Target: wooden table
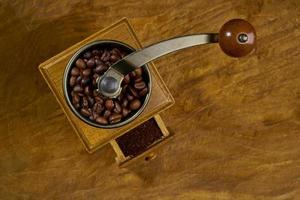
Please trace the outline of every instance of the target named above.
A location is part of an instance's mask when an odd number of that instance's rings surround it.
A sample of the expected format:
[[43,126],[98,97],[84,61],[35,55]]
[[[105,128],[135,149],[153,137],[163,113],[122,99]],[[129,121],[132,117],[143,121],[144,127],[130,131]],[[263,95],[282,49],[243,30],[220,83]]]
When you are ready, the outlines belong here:
[[[1,65],[0,82],[0,199],[153,199],[157,200],[208,199],[239,199],[243,200],[256,199],[270,200],[300,199],[300,16],[300,4],[298,0],[282,1],[228,1],[222,0],[184,1],[173,0],[167,1],[92,1],[84,2],[79,0],[67,1],[1,1],[0,6],[0,61]],[[86,153],[46,84],[39,73],[37,65],[93,33],[122,18],[127,16],[134,26],[141,41],[145,45],[178,35],[217,31],[223,23],[232,18],[243,18],[249,20],[256,28],[258,36],[258,48],[255,54],[239,59],[230,58],[223,54],[217,45],[209,45],[190,49],[167,56],[155,62],[164,80],[175,98],[176,104],[162,115],[166,124],[175,135],[174,139],[163,147],[160,156],[148,163],[140,163],[121,169],[115,164],[113,151],[109,145],[93,154]]]

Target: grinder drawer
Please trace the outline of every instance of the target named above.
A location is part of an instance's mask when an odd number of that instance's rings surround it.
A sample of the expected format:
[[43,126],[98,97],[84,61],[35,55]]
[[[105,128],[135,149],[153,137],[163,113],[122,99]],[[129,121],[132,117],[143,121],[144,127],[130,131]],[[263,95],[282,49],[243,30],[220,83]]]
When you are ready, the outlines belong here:
[[127,164],[127,161],[134,162],[132,161],[139,160],[145,162],[151,161],[156,158],[157,154],[157,148],[163,143],[167,141],[166,139],[170,138],[170,134],[160,116],[156,114],[154,117],[145,122],[139,126],[129,131],[115,139],[110,141],[110,143],[116,153],[116,162],[120,165]]

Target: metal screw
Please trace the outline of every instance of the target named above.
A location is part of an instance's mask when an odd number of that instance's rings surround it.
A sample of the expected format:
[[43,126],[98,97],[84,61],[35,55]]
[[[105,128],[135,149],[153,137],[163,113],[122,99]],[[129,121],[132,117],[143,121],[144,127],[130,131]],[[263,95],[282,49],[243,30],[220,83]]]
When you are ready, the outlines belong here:
[[241,33],[243,34],[239,34],[238,37],[239,42],[244,43],[248,41],[248,37],[247,34]]

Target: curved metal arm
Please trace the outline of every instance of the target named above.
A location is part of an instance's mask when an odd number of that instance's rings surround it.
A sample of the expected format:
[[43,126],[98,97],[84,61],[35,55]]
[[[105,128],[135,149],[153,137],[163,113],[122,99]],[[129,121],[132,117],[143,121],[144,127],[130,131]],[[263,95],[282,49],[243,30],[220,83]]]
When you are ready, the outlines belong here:
[[174,38],[162,41],[158,43],[154,44],[132,53],[121,60],[112,65],[111,67],[122,74],[125,75],[132,71],[136,68],[144,65],[147,63],[167,54],[172,53],[179,50],[199,45],[218,42],[218,33],[208,33],[206,34],[188,35]]
[[115,98],[120,94],[121,83],[125,75],[134,70],[138,67],[142,66],[151,61],[164,55],[183,49],[194,46],[199,45],[218,42],[218,34],[214,33],[206,34],[191,35],[174,38],[156,43],[137,51],[130,54],[114,64],[108,69],[104,75],[100,77],[97,84],[98,86],[99,92],[108,97]]

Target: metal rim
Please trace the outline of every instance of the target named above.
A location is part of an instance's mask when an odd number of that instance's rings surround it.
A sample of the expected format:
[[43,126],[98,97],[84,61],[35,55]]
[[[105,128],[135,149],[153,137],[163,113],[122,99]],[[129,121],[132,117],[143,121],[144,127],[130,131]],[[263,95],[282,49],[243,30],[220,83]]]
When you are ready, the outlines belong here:
[[134,48],[129,45],[119,41],[113,40],[97,40],[83,46],[76,51],[69,61],[65,69],[63,77],[63,91],[65,99],[66,100],[69,107],[75,115],[88,124],[99,128],[108,128],[106,129],[120,127],[125,125],[137,118],[143,111],[148,103],[152,92],[152,81],[151,74],[149,68],[147,64],[143,66],[144,71],[145,70],[148,77],[148,85],[149,91],[140,109],[130,117],[125,120],[115,124],[101,125],[94,122],[84,117],[76,110],[71,101],[68,92],[68,79],[70,71],[71,68],[76,59],[80,56],[81,53],[90,48],[97,45],[118,45],[132,52],[136,51]]

